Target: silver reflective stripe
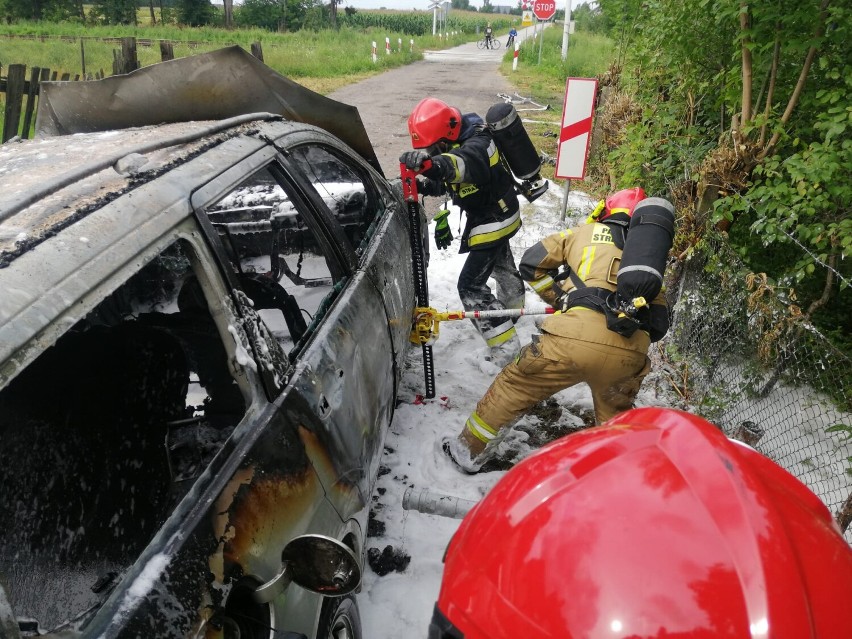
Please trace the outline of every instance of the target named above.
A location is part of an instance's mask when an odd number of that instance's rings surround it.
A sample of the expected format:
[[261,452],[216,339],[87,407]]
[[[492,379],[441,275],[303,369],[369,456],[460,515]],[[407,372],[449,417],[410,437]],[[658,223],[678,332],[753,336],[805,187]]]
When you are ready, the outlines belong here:
[[645,272],[653,275],[657,278],[662,282],[664,277],[657,270],[647,266],[643,265],[634,265],[625,267],[619,269],[617,275],[620,276],[624,273],[640,271],[638,272]]
[[470,237],[492,233],[499,231],[516,223],[520,217],[519,211],[508,218],[502,221],[478,225],[471,229]]
[[461,183],[465,181],[466,171],[466,165],[464,159],[461,157],[453,154],[454,162],[457,171],[455,178],[451,182],[457,183]]
[[509,319],[493,329],[481,332],[489,347],[499,346],[512,338],[516,333],[514,325]]
[[487,443],[489,441],[495,438],[496,432],[492,429],[474,412],[468,419],[466,423],[466,426],[471,433],[479,440]]

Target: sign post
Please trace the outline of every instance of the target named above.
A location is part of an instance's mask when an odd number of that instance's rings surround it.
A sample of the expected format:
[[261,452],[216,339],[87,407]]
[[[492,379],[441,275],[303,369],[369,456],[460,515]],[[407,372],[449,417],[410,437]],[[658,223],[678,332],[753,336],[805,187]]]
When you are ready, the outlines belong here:
[[[556,0],[534,0],[533,5],[533,12],[537,19],[542,22],[549,20],[553,17],[556,11]],[[543,25],[540,31],[539,54],[538,63],[540,64],[541,60],[543,45]]]
[[586,160],[592,132],[592,120],[597,92],[597,80],[585,78],[567,78],[566,88],[555,172],[555,177],[567,180],[561,218],[564,222],[571,179],[581,179],[585,177]]
[[544,21],[551,19],[554,15],[556,11],[556,0],[534,0],[533,7],[533,12],[539,20]]

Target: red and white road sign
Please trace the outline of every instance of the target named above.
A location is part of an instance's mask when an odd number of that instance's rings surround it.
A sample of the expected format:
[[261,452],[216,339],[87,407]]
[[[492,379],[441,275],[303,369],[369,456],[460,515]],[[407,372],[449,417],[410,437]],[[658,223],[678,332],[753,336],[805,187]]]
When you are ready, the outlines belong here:
[[556,4],[555,0],[534,0],[532,7],[533,8],[533,12],[538,19],[543,21],[548,20],[553,17],[556,11]]
[[568,78],[566,82],[566,90],[563,108],[563,114],[556,162],[555,177],[565,179],[583,179],[585,175],[586,159],[591,138],[592,120],[597,90],[597,80],[584,78]]

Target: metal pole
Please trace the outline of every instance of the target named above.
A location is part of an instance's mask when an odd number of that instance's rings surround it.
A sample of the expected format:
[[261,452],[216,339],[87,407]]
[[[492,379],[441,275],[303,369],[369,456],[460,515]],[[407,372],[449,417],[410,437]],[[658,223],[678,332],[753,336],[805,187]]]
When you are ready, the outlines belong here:
[[565,185],[564,196],[562,204],[561,215],[560,221],[564,224],[566,218],[568,202],[569,194],[570,192],[571,180],[567,178]]
[[543,41],[544,37],[543,36],[544,27],[544,23],[542,23],[542,27],[540,31],[539,51],[538,62],[539,66],[541,64]]

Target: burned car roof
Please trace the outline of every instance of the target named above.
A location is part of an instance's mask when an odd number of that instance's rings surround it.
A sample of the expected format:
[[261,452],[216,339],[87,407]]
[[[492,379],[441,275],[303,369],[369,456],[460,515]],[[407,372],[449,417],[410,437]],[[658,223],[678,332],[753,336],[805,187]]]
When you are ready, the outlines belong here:
[[[14,267],[3,277],[7,283],[4,303],[0,307],[0,380],[3,376],[3,362],[17,348],[52,319],[50,310],[41,306],[52,289],[68,296],[68,278],[79,279],[79,287],[88,287],[87,272],[94,281],[103,276],[93,268],[97,254],[118,253],[123,245],[142,239],[144,229],[174,222],[189,211],[189,203],[180,168],[206,148],[205,162],[193,164],[189,170],[197,184],[214,179],[239,160],[267,144],[266,140],[305,130],[305,125],[291,123],[269,114],[255,114],[218,122],[179,123],[107,132],[80,134],[5,144],[0,149],[0,268]],[[87,216],[109,207],[110,203],[159,177],[173,175],[159,181],[157,189],[140,190],[146,201],[131,208],[121,205],[125,213],[87,223]],[[50,237],[58,240],[47,258],[40,256],[36,249]],[[172,221],[158,220],[172,212]],[[183,200],[183,205],[172,211],[172,205]]]
[[378,172],[382,172],[357,109],[314,92],[279,74],[239,47],[233,46],[208,53],[169,61],[142,68],[129,74],[87,82],[42,82],[36,122],[36,136],[65,134],[120,129],[128,127],[200,120],[221,120],[248,113],[268,112],[284,116],[287,120],[315,125],[327,131],[355,150]]

